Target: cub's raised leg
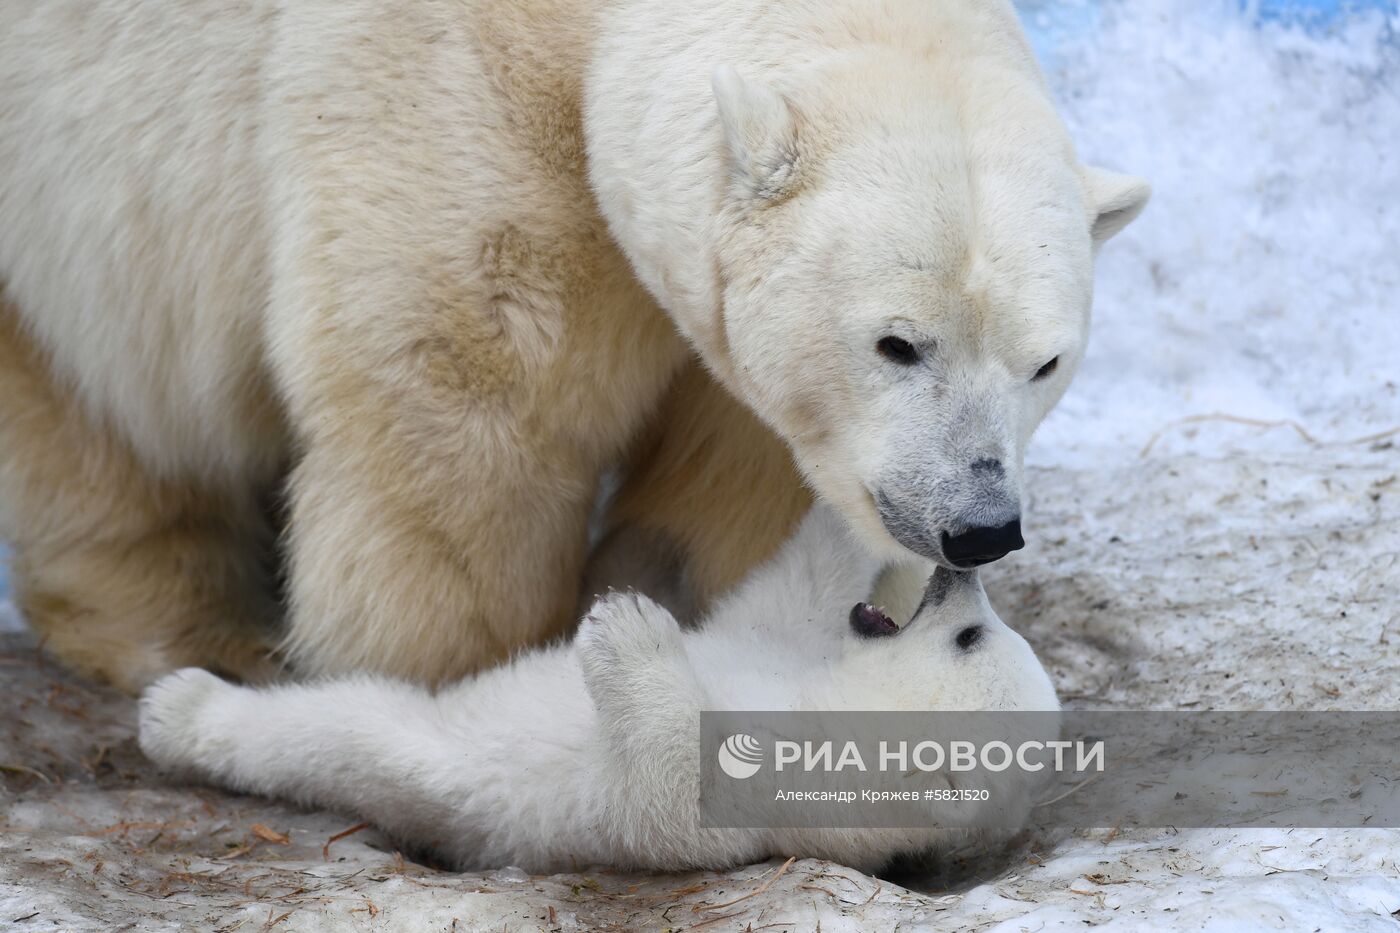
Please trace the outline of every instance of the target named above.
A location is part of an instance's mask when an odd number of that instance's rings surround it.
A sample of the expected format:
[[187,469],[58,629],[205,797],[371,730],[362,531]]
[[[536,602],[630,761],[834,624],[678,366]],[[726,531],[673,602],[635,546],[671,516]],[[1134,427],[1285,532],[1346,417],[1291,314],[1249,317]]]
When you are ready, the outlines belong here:
[[762,857],[755,833],[705,830],[699,826],[700,712],[709,705],[704,683],[723,678],[718,671],[697,669],[689,655],[677,620],[665,609],[644,596],[616,592],[596,602],[584,620],[575,641],[585,685],[595,708],[605,751],[597,778],[614,816],[606,827],[611,862],[673,868],[705,863],[722,864]]

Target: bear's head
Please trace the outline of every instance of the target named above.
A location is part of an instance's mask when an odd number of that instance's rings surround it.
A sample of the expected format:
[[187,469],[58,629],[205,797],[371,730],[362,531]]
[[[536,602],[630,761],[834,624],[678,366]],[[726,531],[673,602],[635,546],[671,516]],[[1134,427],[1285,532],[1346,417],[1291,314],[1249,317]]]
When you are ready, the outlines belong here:
[[1032,432],[1065,390],[1082,357],[1088,335],[1094,251],[1138,214],[1150,194],[1145,181],[1083,166],[1034,71],[986,65],[972,76],[919,60],[886,61],[855,55],[786,75],[781,88],[722,67],[713,76],[727,179],[710,231],[722,300],[722,347],[701,348],[713,370],[788,442],[802,471],[820,495],[842,511],[866,540],[890,554],[895,543],[948,567],[975,567],[1021,546],[1022,457]]

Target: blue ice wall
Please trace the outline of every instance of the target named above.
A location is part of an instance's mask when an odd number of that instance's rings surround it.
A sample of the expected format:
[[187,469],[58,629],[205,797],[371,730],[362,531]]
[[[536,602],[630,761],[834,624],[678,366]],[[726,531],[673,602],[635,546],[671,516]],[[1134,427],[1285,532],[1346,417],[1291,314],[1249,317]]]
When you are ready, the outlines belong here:
[[1314,28],[1324,28],[1356,12],[1369,9],[1396,11],[1396,0],[1256,0],[1249,2],[1242,0],[1240,7],[1248,14],[1260,19],[1302,24]]
[[[1038,56],[1047,65],[1053,61],[1056,48],[1063,43],[1082,40],[1094,31],[1100,20],[1103,6],[1132,0],[1014,0]],[[1254,22],[1296,25],[1313,32],[1320,32],[1339,27],[1349,16],[1371,9],[1393,14],[1400,10],[1400,0],[1218,0],[1220,6],[1236,8],[1242,17]]]

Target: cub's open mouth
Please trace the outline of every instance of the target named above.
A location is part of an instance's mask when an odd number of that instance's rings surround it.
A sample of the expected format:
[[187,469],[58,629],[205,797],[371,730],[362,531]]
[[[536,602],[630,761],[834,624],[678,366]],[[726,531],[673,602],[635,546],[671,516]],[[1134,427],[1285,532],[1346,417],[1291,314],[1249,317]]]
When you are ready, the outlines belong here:
[[868,638],[888,636],[898,634],[901,628],[882,609],[861,601],[853,606],[849,619],[851,628],[857,635]]

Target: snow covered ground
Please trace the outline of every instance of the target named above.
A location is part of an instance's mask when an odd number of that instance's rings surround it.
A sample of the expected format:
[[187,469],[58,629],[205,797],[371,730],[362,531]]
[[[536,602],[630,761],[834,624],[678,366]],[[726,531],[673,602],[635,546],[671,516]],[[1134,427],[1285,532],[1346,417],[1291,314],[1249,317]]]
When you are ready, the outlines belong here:
[[[1194,3],[1183,0],[1025,0],[1020,4],[1085,158],[1152,178],[1157,194],[1145,217],[1103,252],[1091,354],[1075,385],[1033,446],[1028,548],[988,570],[988,589],[1001,614],[1036,645],[1068,703],[1085,708],[1400,709],[1400,432],[1400,236],[1400,16],[1392,0],[1340,5],[1330,0]],[[354,820],[161,782],[131,742],[131,704],[45,665],[24,636],[6,636],[0,662],[5,712],[0,718],[0,926],[18,929],[422,930],[479,929],[989,929],[1394,930],[1400,911],[1400,832],[1388,830],[1101,830],[1025,835],[1003,851],[879,882],[824,862],[772,863],[726,874],[638,877],[595,871],[538,879],[513,871],[458,876],[400,860],[371,829],[321,847]]]

